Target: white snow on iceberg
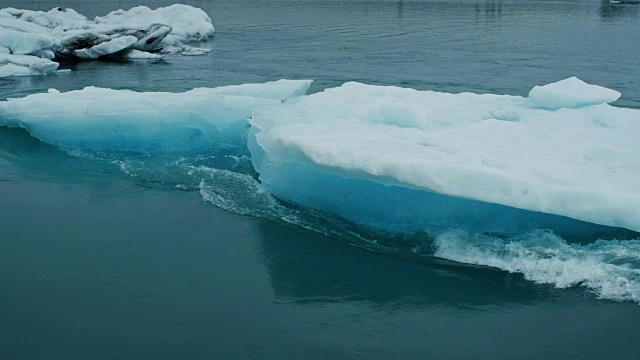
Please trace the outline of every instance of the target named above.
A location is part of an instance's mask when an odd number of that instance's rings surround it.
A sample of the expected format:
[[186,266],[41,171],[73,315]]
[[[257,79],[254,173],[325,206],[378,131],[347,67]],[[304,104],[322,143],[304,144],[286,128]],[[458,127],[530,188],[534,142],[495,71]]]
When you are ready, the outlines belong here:
[[[362,224],[389,229],[415,227],[441,226],[499,233],[518,233],[538,228],[550,228],[563,235],[603,230],[595,224],[640,231],[640,125],[640,111],[614,107],[604,103],[613,97],[595,96],[591,86],[571,80],[570,93],[560,91],[563,83],[547,86],[545,91],[559,98],[554,107],[571,105],[553,110],[541,109],[539,99],[502,95],[453,94],[353,83],[290,101],[282,105],[257,109],[251,123],[249,146],[255,167],[265,188],[280,198],[332,212]],[[574,108],[576,104],[599,104]]]
[[[182,53],[186,55],[199,55],[208,53],[210,49],[191,47],[185,43],[207,40],[214,34],[214,28],[209,17],[200,9],[186,5],[176,4],[152,10],[143,6],[136,7],[127,11],[121,10],[115,11],[103,17],[97,17],[92,21],[71,9],[55,8],[47,12],[16,9],[12,8],[0,9],[0,53],[11,57],[17,55],[29,55],[51,60],[56,58],[94,59],[105,56],[121,56],[131,58],[158,58],[159,56],[141,54],[140,52],[155,53]],[[3,70],[0,64],[0,74],[10,76],[16,72],[16,62],[11,60],[12,64]],[[23,75],[39,73],[23,69],[17,72]]]
[[77,150],[108,151],[148,153],[186,151],[219,150],[227,148],[245,149],[248,121],[253,109],[260,106],[279,104],[283,100],[305,94],[312,81],[302,80],[282,80],[262,84],[250,84],[212,88],[199,88],[181,93],[155,92],[139,92],[89,87],[81,90],[62,93],[52,89],[47,93],[30,95],[26,97],[0,102],[0,125],[25,128],[32,136],[68,151]]

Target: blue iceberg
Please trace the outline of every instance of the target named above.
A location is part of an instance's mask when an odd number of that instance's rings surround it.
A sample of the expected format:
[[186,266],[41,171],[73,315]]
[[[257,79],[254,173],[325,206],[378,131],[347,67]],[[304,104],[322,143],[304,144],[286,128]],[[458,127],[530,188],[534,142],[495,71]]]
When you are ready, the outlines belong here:
[[607,105],[619,97],[616,91],[587,84],[577,79],[570,80],[535,88],[529,98],[504,95],[452,94],[354,83],[256,110],[248,140],[254,166],[264,187],[278,197],[301,205],[331,212],[361,224],[393,231],[436,227],[457,228],[508,235],[539,229],[549,229],[564,236],[595,234],[621,228],[640,232],[640,141],[640,111]]

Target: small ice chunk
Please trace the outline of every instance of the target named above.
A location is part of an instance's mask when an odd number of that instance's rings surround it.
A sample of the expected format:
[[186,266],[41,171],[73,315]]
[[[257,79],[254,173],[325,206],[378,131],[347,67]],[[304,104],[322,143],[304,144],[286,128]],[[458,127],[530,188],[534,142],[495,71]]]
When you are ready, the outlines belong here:
[[157,60],[162,59],[165,57],[163,55],[132,49],[130,50],[124,54],[124,57],[134,60]]
[[179,54],[187,56],[196,56],[205,55],[211,52],[213,50],[209,48],[202,48],[194,47],[183,44],[177,41],[174,45],[164,47],[161,52],[165,54]]
[[567,79],[542,86],[535,86],[529,93],[529,99],[536,107],[553,110],[563,108],[576,108],[613,102],[621,96],[620,92],[600,86],[588,84],[576,77],[572,77]]

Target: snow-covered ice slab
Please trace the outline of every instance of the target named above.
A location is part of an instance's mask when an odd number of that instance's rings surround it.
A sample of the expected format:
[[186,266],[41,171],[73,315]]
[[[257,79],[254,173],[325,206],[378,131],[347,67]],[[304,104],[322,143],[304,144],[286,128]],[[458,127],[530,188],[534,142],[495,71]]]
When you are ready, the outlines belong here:
[[[214,28],[210,19],[203,10],[186,5],[176,4],[152,10],[143,6],[136,7],[127,11],[121,10],[114,11],[103,17],[96,17],[93,21],[71,9],[55,8],[47,12],[24,10],[10,8],[0,9],[0,54],[21,55],[29,55],[48,59],[61,58],[94,59],[105,56],[117,56],[141,58],[158,58],[150,53],[181,53],[187,55],[200,55],[208,53],[210,49],[191,47],[185,43],[207,40],[214,34]],[[3,76],[12,76],[15,65],[0,71]],[[20,74],[24,75],[33,73],[22,69]],[[149,55],[140,54],[146,51]]]
[[[597,88],[572,79],[535,90],[533,98],[502,95],[453,94],[352,83],[277,105],[258,109],[253,117],[248,141],[255,167],[265,188],[277,196],[303,205],[330,211],[362,224],[389,229],[421,228],[437,226],[510,234],[538,228],[551,229],[562,235],[604,231],[604,226],[640,230],[640,111],[614,107],[604,103],[613,100],[612,90]],[[553,110],[541,109],[541,100],[551,102],[551,94],[557,98]]]
[[55,72],[59,65],[59,64],[45,58],[27,55],[13,55],[0,52],[0,77],[15,76],[44,75]]
[[53,89],[46,93],[32,95],[22,98],[0,102],[0,126],[23,127],[34,137],[68,151],[79,150],[128,152],[145,153],[234,149],[245,149],[248,124],[247,120],[251,117],[253,109],[260,106],[280,104],[283,100],[305,94],[311,82],[306,80],[282,80],[261,84],[250,84],[212,88],[199,88],[181,93],[155,92],[139,92],[91,87],[76,91],[61,93]]
[[[18,31],[3,26],[2,21],[0,21],[0,46],[9,50],[10,54],[21,55],[34,54],[45,50],[49,50],[53,48],[53,38],[47,34]],[[20,20],[14,20],[17,22]]]

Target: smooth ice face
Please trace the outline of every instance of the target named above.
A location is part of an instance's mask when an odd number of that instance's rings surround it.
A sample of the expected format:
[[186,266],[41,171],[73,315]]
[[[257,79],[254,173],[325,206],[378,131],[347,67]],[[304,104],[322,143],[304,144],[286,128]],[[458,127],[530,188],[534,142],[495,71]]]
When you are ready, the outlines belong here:
[[[200,55],[208,53],[210,49],[191,47],[184,42],[208,40],[215,30],[210,19],[203,10],[186,5],[176,4],[170,6],[153,10],[143,6],[136,7],[127,11],[121,10],[115,11],[103,17],[97,17],[92,21],[71,9],[55,8],[47,12],[16,9],[12,8],[0,9],[0,54],[19,55],[29,55],[51,60],[55,58],[95,59],[105,56],[120,56],[136,59],[156,59],[161,56],[154,53],[181,53],[187,55]],[[26,69],[19,69],[13,60],[14,64],[0,69],[0,76],[26,75],[43,73]]]
[[164,58],[164,56],[160,54],[154,53],[150,53],[148,52],[132,49],[124,53],[123,56],[128,59],[137,60],[156,60]]
[[68,151],[79,150],[132,152],[145,153],[239,149],[244,149],[246,142],[247,121],[251,116],[253,109],[260,106],[280,104],[282,100],[305,94],[312,81],[300,80],[281,80],[275,82],[213,88],[200,88],[182,93],[152,92],[139,92],[89,87],[82,90],[61,93],[53,89],[46,93],[0,102],[0,125],[25,128],[32,136]]
[[618,91],[595,85],[588,84],[584,82],[576,77],[572,77],[561,81],[542,86],[535,86],[529,93],[529,98],[532,103],[541,108],[555,110],[562,108],[577,108],[591,105],[595,105],[609,103],[616,101],[621,95]]
[[[265,187],[279,197],[308,206],[325,209],[364,224],[391,229],[401,227],[444,226],[503,233],[521,232],[535,228],[563,229],[563,233],[586,231],[590,225],[573,220],[640,231],[640,140],[640,111],[614,107],[604,104],[573,109],[543,110],[533,99],[514,96],[455,94],[348,83],[343,86],[287,102],[282,105],[258,109],[251,122],[249,145],[255,166]],[[556,91],[564,86],[549,86]]]

